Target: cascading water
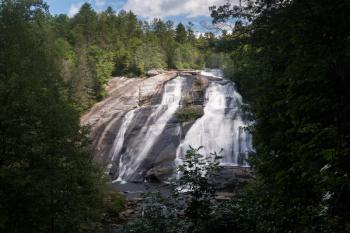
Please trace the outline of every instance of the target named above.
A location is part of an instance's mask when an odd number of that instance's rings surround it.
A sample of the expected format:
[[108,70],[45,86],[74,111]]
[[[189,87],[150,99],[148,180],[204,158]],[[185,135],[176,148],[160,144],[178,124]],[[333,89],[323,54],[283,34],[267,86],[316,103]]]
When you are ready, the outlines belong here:
[[[235,89],[234,83],[224,79],[218,80],[210,81],[205,96],[205,100],[204,115],[194,123],[186,135],[183,141],[177,149],[176,162],[177,164],[181,164],[181,159],[191,145],[194,149],[203,146],[202,153],[208,156],[212,153],[217,152],[222,157],[221,163],[224,165],[243,166],[248,166],[246,159],[248,158],[248,154],[252,151],[252,137],[246,130],[247,124],[243,119],[243,113],[241,108],[242,104],[242,97]],[[223,75],[219,72],[211,73],[207,71],[202,73],[202,75],[218,78]]]
[[[105,155],[105,161],[109,161],[107,171],[115,181],[141,182],[146,178],[151,180],[155,178],[161,180],[172,174],[174,170],[174,158],[176,164],[181,164],[184,155],[190,146],[196,148],[203,146],[201,153],[208,156],[215,152],[221,152],[221,165],[236,166],[249,166],[246,160],[252,150],[252,137],[246,129],[250,122],[244,120],[244,113],[242,109],[242,98],[235,88],[234,83],[223,78],[222,70],[202,71],[201,76],[196,75],[174,78],[164,84],[160,104],[142,107],[131,110],[124,115],[120,125],[115,124],[118,128],[115,136],[110,144],[109,153]],[[176,113],[180,107],[182,97],[191,99],[191,103],[199,108],[203,107],[204,113],[202,117],[196,120],[193,124],[189,121],[180,122]]]
[[115,161],[116,155],[117,157],[120,153],[124,144],[125,134],[127,130],[132,122],[133,118],[134,118],[136,109],[129,111],[124,117],[122,124],[114,141],[112,149],[111,148],[110,159],[111,163],[107,166],[107,170],[109,170],[111,169],[113,165],[112,162]]
[[211,70],[206,70],[201,72],[201,75],[210,77],[214,77],[222,79],[224,76],[224,74],[222,70],[220,69],[209,69]]
[[[114,150],[113,159],[114,159],[119,155],[119,168],[117,181],[125,181],[133,180],[135,176],[139,176],[139,168],[141,167],[142,163],[147,157],[155,143],[161,135],[169,120],[173,117],[179,106],[182,94],[183,77],[177,77],[165,84],[161,104],[153,111],[136,137],[137,144],[126,149],[124,153],[120,155],[121,149],[123,145],[125,132],[124,127],[128,127],[128,120],[125,120],[121,130],[120,139],[118,133],[116,145]],[[127,118],[132,120],[132,114]]]

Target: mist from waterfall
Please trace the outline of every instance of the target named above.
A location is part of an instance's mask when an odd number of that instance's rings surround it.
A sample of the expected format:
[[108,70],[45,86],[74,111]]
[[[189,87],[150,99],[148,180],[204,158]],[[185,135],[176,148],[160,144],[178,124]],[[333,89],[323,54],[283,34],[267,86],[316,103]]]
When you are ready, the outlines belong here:
[[[242,97],[236,90],[233,82],[223,79],[219,80],[210,81],[205,96],[205,100],[204,115],[195,122],[187,133],[184,139],[177,149],[176,161],[177,165],[182,163],[182,158],[191,145],[195,149],[203,145],[201,153],[207,156],[216,152],[222,157],[221,162],[222,165],[242,166],[249,166],[246,161],[249,153],[253,150],[252,145],[252,137],[246,129],[248,123],[243,120],[242,103]],[[218,78],[223,74],[216,71],[214,72],[204,71],[202,75]]]

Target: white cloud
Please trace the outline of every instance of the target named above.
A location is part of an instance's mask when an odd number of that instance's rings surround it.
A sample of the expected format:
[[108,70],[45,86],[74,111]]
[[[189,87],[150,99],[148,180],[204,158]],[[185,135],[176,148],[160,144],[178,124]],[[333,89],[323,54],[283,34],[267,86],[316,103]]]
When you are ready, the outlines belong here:
[[79,12],[80,9],[83,4],[83,2],[79,2],[81,3],[73,4],[71,5],[69,10],[68,15],[70,17],[72,17]]
[[101,7],[105,5],[106,5],[106,0],[95,0],[95,5],[99,7]]
[[[128,0],[124,6],[123,9],[132,11],[136,14],[148,18],[162,18],[166,16],[170,16],[185,15],[189,17],[204,16],[209,16],[210,14],[209,7],[215,5],[217,6],[225,4],[228,0]],[[238,0],[233,0],[233,2],[238,2]]]

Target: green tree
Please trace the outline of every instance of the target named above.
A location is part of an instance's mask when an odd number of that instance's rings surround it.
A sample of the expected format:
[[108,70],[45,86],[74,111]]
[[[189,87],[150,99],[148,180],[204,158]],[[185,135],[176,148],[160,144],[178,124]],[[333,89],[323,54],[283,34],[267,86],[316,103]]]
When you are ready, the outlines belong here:
[[[56,59],[57,52],[49,25],[47,6],[40,1],[5,0],[0,2],[0,100],[1,104],[0,119],[0,232],[101,232],[102,226],[105,202],[105,196],[101,189],[104,185],[102,174],[94,163],[91,156],[87,150],[86,130],[80,128],[78,114],[61,95],[62,86],[61,71]],[[57,43],[66,44],[62,41]]]
[[73,29],[76,35],[76,38],[75,43],[83,43],[92,44],[96,40],[97,30],[97,16],[91,5],[88,3],[84,3],[81,7],[79,11],[74,17],[72,21]]
[[187,35],[188,41],[192,43],[195,42],[196,38],[195,34],[193,30],[194,24],[191,22],[189,22],[187,28]]
[[201,148],[194,149],[191,146],[183,159],[183,163],[179,166],[178,173],[178,179],[174,180],[172,189],[170,195],[164,196],[159,193],[151,193],[145,200],[143,207],[143,214],[135,220],[130,222],[127,227],[126,232],[133,232],[158,233],[165,232],[169,233],[184,232],[192,233],[197,232],[213,232],[206,229],[212,229],[210,226],[214,224],[211,220],[217,213],[219,206],[214,197],[218,187],[216,177],[220,169],[218,165],[220,157],[216,153],[207,157],[200,154]]
[[204,57],[200,50],[188,43],[181,45],[176,49],[175,53],[175,57],[174,59],[176,68],[181,69],[192,69],[190,68],[196,69],[200,69],[204,67]]
[[97,78],[96,79],[94,91],[96,96],[97,100],[101,100],[105,95],[105,86],[112,75],[113,70],[115,65],[114,63],[115,53],[114,51],[109,51],[103,50],[99,48],[96,46],[92,46],[91,48],[90,46],[90,51],[91,55],[94,60],[96,73]]
[[175,37],[177,42],[180,43],[185,43],[187,40],[187,32],[185,26],[181,23],[179,23],[176,28],[176,37]]
[[349,150],[349,122],[350,111],[348,102],[349,96],[349,46],[348,37],[350,18],[348,13],[350,6],[349,1],[294,1],[247,1],[241,8],[229,4],[213,9],[214,22],[224,22],[239,17],[231,39],[227,40],[233,50],[235,69],[234,78],[250,101],[251,111],[256,121],[253,131],[256,153],[251,161],[259,180],[259,190],[267,194],[262,196],[257,192],[255,199],[262,203],[268,208],[254,209],[260,214],[266,217],[260,232],[267,232],[272,226],[275,232],[348,232],[350,228],[349,217],[349,202],[345,197],[350,196],[350,190],[348,174],[350,169]]
[[144,74],[147,71],[153,69],[162,69],[166,67],[166,57],[164,53],[161,49],[157,44],[142,44],[137,50],[135,54],[135,63],[136,63],[139,70],[140,74]]

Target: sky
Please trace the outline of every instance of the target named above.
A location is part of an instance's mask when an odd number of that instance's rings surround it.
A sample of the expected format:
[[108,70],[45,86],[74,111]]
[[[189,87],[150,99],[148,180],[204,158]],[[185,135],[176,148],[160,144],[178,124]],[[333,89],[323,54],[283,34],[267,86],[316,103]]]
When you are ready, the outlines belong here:
[[160,18],[164,20],[173,20],[176,24],[180,22],[187,24],[190,22],[194,23],[195,29],[199,32],[206,31],[211,22],[209,7],[215,5],[222,5],[228,1],[226,0],[84,0],[46,0],[46,1],[50,7],[50,12],[53,14],[67,14],[71,17],[75,15],[79,10],[80,6],[85,2],[89,2],[97,11],[105,10],[110,5],[115,11],[126,10],[131,10],[143,20],[151,20],[154,18]]

